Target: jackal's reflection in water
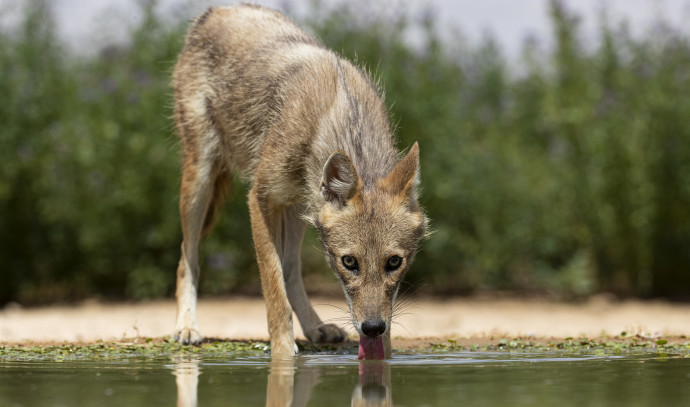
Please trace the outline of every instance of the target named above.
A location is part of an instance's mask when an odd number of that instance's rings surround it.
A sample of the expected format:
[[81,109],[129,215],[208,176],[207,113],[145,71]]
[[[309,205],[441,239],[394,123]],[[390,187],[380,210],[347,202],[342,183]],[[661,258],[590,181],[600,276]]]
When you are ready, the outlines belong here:
[[[308,404],[313,388],[318,384],[323,373],[323,368],[318,366],[297,367],[294,358],[285,360],[272,360],[269,364],[269,371],[266,392],[266,407],[283,406],[302,407]],[[359,365],[359,382],[352,391],[351,406],[392,406],[391,369],[390,365],[383,361],[362,361]],[[177,389],[177,407],[197,407],[197,392],[200,370],[200,359],[190,356],[174,358]]]
[[361,361],[359,368],[359,383],[355,388],[352,395],[351,406],[392,406],[391,366],[387,362],[375,360],[376,361]]
[[[304,367],[297,369],[294,360],[272,360],[269,365],[270,369],[268,377],[267,394],[267,407],[284,406],[301,407],[307,405],[313,388],[319,383],[323,372],[321,367]],[[351,406],[392,406],[392,399],[390,365],[382,361],[361,361],[359,367],[359,384],[353,389]]]
[[197,407],[197,396],[198,380],[200,372],[200,359],[190,356],[177,356],[172,358],[175,364],[174,375],[176,376],[177,394],[177,407]]

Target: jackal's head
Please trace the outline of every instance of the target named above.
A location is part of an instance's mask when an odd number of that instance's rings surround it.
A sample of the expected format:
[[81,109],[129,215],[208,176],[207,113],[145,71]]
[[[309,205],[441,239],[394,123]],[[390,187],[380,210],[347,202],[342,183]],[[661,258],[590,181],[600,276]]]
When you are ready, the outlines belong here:
[[331,268],[342,283],[351,310],[352,322],[362,338],[378,338],[390,329],[394,302],[401,282],[415,255],[420,241],[427,233],[427,221],[417,201],[417,187],[419,180],[419,149],[416,142],[404,158],[396,165],[388,175],[376,181],[375,185],[365,187],[348,157],[340,152],[333,153],[324,166],[321,190],[325,203],[317,215],[316,225],[320,232],[326,256]]

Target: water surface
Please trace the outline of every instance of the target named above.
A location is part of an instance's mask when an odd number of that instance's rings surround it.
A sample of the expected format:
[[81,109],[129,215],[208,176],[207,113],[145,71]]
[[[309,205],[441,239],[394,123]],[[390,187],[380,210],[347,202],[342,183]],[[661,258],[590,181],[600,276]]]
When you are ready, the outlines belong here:
[[617,356],[577,355],[553,353],[481,352],[397,355],[387,362],[372,361],[358,362],[353,355],[302,355],[291,361],[274,362],[267,357],[204,356],[136,357],[105,361],[71,360],[61,361],[0,361],[0,406],[154,406],[159,405],[198,406],[257,406],[268,405],[319,406],[377,405],[414,406],[491,406],[495,405],[534,406],[560,405],[585,406],[640,406],[683,405],[690,402],[690,358],[672,355],[636,354]]

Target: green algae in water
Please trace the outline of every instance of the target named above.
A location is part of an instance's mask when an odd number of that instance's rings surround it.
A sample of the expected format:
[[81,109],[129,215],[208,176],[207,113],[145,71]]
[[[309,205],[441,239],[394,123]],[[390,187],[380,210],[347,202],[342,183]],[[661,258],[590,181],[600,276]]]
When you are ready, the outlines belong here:
[[[0,345],[0,361],[26,361],[105,360],[134,357],[156,357],[177,355],[222,356],[250,356],[259,357],[271,354],[269,342],[251,341],[209,341],[199,346],[183,345],[173,341],[164,341],[147,338],[141,343],[99,342],[85,345],[69,344],[36,346]],[[401,355],[421,353],[438,354],[456,352],[523,352],[544,353],[555,352],[577,354],[615,355],[622,354],[669,354],[690,357],[690,342],[678,343],[670,343],[665,339],[650,340],[637,338],[626,338],[624,334],[620,340],[597,340],[586,338],[568,338],[562,341],[543,343],[520,339],[500,339],[494,344],[476,344],[465,346],[452,339],[441,342],[432,342],[416,349],[396,349],[395,353]],[[298,342],[300,354],[357,354],[357,344],[335,345],[319,345],[302,342]]]
[[595,340],[587,338],[574,339],[568,338],[563,341],[544,343],[534,342],[527,340],[516,339],[512,340],[501,339],[495,344],[474,345],[466,346],[458,345],[455,340],[450,339],[445,342],[430,343],[427,350],[433,353],[439,353],[468,350],[473,351],[539,352],[557,352],[575,354],[584,354],[593,353],[599,355],[640,354],[672,354],[690,357],[690,342],[678,343],[670,343],[664,339],[653,341],[636,338],[621,340]]
[[147,339],[143,344],[126,343],[110,343],[102,342],[86,345],[69,344],[40,346],[0,346],[0,361],[41,361],[90,360],[105,360],[135,357],[155,357],[192,354],[192,355],[221,356],[225,355],[258,356],[266,355],[270,347],[268,343],[260,342],[224,341],[205,343],[199,346],[184,345],[171,341],[155,343]]

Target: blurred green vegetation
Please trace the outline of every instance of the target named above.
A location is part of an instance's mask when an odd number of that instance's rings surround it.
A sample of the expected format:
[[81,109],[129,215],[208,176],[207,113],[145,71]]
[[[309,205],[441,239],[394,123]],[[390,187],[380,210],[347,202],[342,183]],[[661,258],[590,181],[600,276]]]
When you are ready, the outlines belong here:
[[[479,290],[508,290],[576,298],[603,291],[628,296],[690,298],[690,45],[687,35],[659,22],[655,29],[634,37],[624,25],[601,19],[598,40],[586,46],[580,38],[579,20],[558,1],[550,2],[553,47],[547,49],[527,40],[519,63],[508,62],[493,38],[470,44],[459,36],[442,40],[432,12],[415,19],[405,14],[361,13],[362,3],[328,10],[315,1],[302,22],[334,50],[372,70],[384,87],[402,149],[419,140],[422,156],[423,202],[436,233],[425,244],[407,278],[421,292],[470,293]],[[171,108],[170,75],[188,23],[163,21],[150,2],[142,2],[144,18],[130,33],[129,45],[105,47],[96,55],[77,56],[57,40],[49,2],[31,1],[18,28],[0,28],[0,304],[12,301],[31,304],[95,297],[139,299],[172,295],[181,239],[177,206],[180,161]],[[246,188],[237,181],[214,231],[203,243],[201,294],[216,295],[259,286],[245,200]],[[305,247],[305,274],[329,274],[312,232]],[[405,41],[412,29],[422,39],[417,45]]]

